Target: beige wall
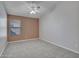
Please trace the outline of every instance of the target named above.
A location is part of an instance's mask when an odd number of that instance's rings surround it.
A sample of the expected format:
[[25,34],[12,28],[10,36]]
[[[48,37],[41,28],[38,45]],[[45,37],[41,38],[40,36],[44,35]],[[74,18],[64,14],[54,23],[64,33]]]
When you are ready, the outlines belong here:
[[5,48],[7,44],[7,16],[4,6],[0,0],[0,57],[1,55],[3,52],[3,51]]
[[[39,37],[39,19],[38,18],[22,17],[21,16],[8,15],[8,23],[10,20],[14,20],[14,19],[21,20],[21,25],[22,25],[22,28],[21,28],[21,35],[18,35],[18,36],[10,36],[10,35],[8,35],[8,41],[25,40],[26,39],[38,38]],[[9,29],[9,28],[8,29]],[[9,30],[8,31],[9,31]]]
[[44,18],[40,18],[39,22],[40,26],[39,25],[40,29],[39,31],[40,33],[40,39],[51,42],[51,43],[59,46],[73,51],[77,53],[79,53],[79,9],[78,5],[79,7],[79,2],[71,2],[73,1],[69,2],[70,1],[66,2],[59,2],[59,3],[53,11],[49,13],[46,13],[48,14],[42,17]]

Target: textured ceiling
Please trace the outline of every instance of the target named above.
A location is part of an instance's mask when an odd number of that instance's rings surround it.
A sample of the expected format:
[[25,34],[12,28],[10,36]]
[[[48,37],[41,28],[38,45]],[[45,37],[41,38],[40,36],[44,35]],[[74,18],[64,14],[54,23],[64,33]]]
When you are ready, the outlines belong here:
[[36,17],[37,18],[41,16],[45,13],[46,13],[48,9],[50,12],[51,7],[53,9],[56,3],[55,1],[50,2],[52,1],[49,2],[48,0],[47,2],[43,1],[35,1],[32,3],[35,3],[40,6],[40,13],[34,14],[35,15],[28,13],[30,12],[28,8],[30,3],[31,3],[31,1],[6,1],[4,2],[6,10],[8,14],[21,16],[32,17]]

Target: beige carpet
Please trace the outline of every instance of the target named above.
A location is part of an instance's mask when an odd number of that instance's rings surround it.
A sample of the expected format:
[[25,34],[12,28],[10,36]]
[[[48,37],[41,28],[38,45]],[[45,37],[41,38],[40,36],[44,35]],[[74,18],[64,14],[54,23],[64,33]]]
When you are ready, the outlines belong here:
[[79,54],[74,53],[70,51],[64,49],[51,44],[43,41],[41,40],[31,40],[29,41],[20,42],[14,43],[9,43],[2,56],[0,57],[7,58],[49,58],[47,57],[52,58],[78,58],[79,56]]

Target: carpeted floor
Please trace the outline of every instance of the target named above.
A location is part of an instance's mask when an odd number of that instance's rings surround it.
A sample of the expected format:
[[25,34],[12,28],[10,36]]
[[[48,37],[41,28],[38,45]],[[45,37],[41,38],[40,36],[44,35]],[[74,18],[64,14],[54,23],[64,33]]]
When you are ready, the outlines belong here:
[[64,49],[51,44],[43,41],[41,40],[28,40],[30,41],[19,42],[13,43],[9,43],[2,56],[0,57],[5,58],[78,58],[79,56],[79,54],[74,53],[70,51]]

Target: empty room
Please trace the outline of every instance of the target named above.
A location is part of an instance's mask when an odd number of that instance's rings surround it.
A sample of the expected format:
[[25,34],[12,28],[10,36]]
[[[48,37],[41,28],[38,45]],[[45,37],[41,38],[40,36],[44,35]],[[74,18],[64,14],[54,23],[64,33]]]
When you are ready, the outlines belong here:
[[0,1],[0,58],[79,58],[79,1]]

